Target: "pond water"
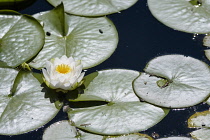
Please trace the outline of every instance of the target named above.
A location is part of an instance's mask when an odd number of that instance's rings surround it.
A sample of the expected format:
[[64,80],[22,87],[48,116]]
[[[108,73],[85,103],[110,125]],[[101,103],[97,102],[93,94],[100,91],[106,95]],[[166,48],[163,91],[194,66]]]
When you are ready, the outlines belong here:
[[[106,16],[111,19],[115,25],[118,31],[119,35],[119,43],[117,49],[111,57],[101,64],[93,68],[87,70],[86,74],[88,74],[99,70],[116,68],[129,69],[133,70],[142,71],[149,60],[161,55],[172,54],[181,54],[199,59],[209,64],[209,62],[206,58],[203,50],[205,49],[202,44],[203,35],[194,36],[193,34],[186,33],[180,32],[165,26],[153,17],[150,12],[148,8],[146,0],[139,0],[136,4],[128,9],[118,13]],[[189,132],[195,130],[187,128],[187,119],[193,114],[198,111],[202,111],[206,110],[210,107],[205,104],[199,104],[199,105],[192,107],[184,109],[178,110],[175,109],[170,111],[170,113],[159,123],[155,126],[140,133],[145,133],[151,136],[158,136],[162,137],[167,136],[175,136],[179,135],[184,136],[189,136]],[[60,120],[68,119],[66,114],[61,111],[52,121],[40,128],[31,132],[25,134],[14,136],[0,136],[0,140],[24,140],[28,139],[33,140],[41,140],[44,130],[51,124]],[[34,4],[23,10],[19,12],[31,15],[42,11],[51,10],[53,7],[44,0],[37,0]]]

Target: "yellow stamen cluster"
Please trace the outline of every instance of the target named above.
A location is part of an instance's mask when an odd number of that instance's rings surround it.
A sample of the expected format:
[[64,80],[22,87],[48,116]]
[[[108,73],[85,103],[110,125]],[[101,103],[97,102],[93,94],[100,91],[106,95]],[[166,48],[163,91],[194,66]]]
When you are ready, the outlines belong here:
[[71,70],[71,69],[69,65],[63,64],[58,65],[56,67],[56,71],[62,74],[66,74],[72,71]]

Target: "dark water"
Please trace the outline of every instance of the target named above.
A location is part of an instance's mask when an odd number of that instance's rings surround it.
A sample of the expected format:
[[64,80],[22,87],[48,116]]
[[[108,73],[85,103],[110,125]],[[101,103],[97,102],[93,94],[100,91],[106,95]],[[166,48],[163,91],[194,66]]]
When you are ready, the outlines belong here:
[[[167,27],[155,19],[151,14],[147,6],[146,0],[139,0],[135,5],[128,9],[119,13],[108,16],[115,24],[119,34],[119,42],[118,47],[112,56],[107,60],[101,64],[93,68],[87,70],[86,74],[92,73],[98,70],[113,68],[117,68],[130,69],[139,71],[143,71],[143,69],[149,60],[153,58],[161,55],[170,54],[181,54],[193,57],[201,60],[209,64],[209,62],[204,55],[202,43],[203,34],[195,37],[191,34],[180,32]],[[151,128],[146,131],[142,132],[152,136],[152,134],[157,134],[161,137],[168,136],[175,136],[179,135],[184,136],[189,136],[189,132],[193,131],[195,129],[187,129],[187,119],[193,114],[197,111],[201,111],[205,110],[209,108],[209,106],[205,104],[201,104],[199,105],[181,110],[171,110],[169,114],[159,123],[155,126]],[[0,140],[41,140],[44,129],[54,122],[61,120],[68,119],[65,113],[60,112],[54,119],[47,124],[41,128],[25,134],[14,136],[0,136]],[[26,14],[34,14],[42,11],[51,10],[53,7],[44,0],[37,0],[33,5],[26,9],[19,12]]]

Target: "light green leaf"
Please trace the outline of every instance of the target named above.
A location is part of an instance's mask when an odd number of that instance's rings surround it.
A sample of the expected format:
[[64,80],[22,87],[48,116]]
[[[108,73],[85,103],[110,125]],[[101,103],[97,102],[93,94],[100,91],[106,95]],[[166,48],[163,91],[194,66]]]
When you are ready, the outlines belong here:
[[62,1],[64,3],[65,11],[68,13],[76,15],[89,16],[101,16],[110,14],[114,13],[119,12],[128,8],[135,4],[138,0],[128,0],[124,1],[120,0],[113,0],[109,1],[105,0],[85,0],[81,1],[77,0],[47,0],[48,2],[54,6],[58,6]]
[[46,38],[44,47],[38,55],[30,64],[33,67],[39,69],[45,67],[46,61],[56,57],[60,57],[63,55],[67,55],[68,57],[72,56],[77,60],[81,60],[83,65],[84,69],[92,67],[101,63],[111,56],[117,46],[118,42],[118,36],[117,31],[113,23],[109,19],[105,17],[93,18],[81,17],[65,14],[63,10],[63,5],[60,5],[51,11],[37,14],[35,17],[40,20],[41,23],[43,23],[46,34]]
[[188,127],[191,128],[196,128],[194,127],[198,128],[202,128],[205,127],[210,128],[210,112],[208,109],[207,111],[199,112],[197,112],[191,116],[188,120]]
[[166,138],[161,138],[156,140],[195,140],[193,138],[183,137],[168,137]]
[[156,105],[171,108],[179,108],[192,106],[201,102],[205,100],[209,96],[210,90],[210,70],[208,65],[198,60],[191,57],[187,57],[182,55],[164,55],[166,56],[161,56],[154,59],[149,62],[144,70],[147,73],[142,73],[134,82],[133,86],[136,93],[139,97],[146,101]]
[[69,121],[63,120],[65,121],[58,122],[53,124],[45,130],[42,140],[102,140],[104,136],[96,135],[84,132],[79,130],[77,131],[75,127],[71,125]]
[[190,133],[192,137],[196,139],[197,140],[210,140],[210,129],[204,129],[206,128],[202,129],[196,130]]
[[0,11],[0,66],[3,67],[15,67],[29,60],[37,54],[41,49],[44,43],[44,32],[42,26],[34,18],[27,15],[20,15],[19,13],[11,11]]
[[106,136],[98,135],[90,133],[88,133],[78,129],[75,128],[77,127],[72,126],[70,122],[66,120],[62,120],[64,121],[57,122],[53,124],[45,130],[44,134],[42,138],[42,140],[153,140],[152,138],[147,135],[138,133],[126,135],[120,136]]
[[50,103],[49,99],[45,99],[45,92],[41,92],[42,88],[39,82],[31,73],[27,72],[19,72],[12,69],[0,68],[0,77],[1,75],[0,82],[1,82],[0,89],[0,126],[0,134],[5,135],[15,135],[24,133],[38,128],[50,121],[57,113],[59,111],[55,108],[54,104]]
[[160,21],[167,26],[168,26],[177,30],[178,30],[191,33],[209,33],[210,31],[210,15],[209,11],[210,7],[210,0],[195,0],[195,4],[191,3],[193,1],[191,0],[148,0],[148,5],[150,10],[154,17],[158,19]]
[[70,120],[72,120],[77,127],[94,133],[105,135],[120,135],[124,134],[133,133],[145,130],[153,126],[161,120],[167,114],[169,110],[160,108],[144,102],[140,102],[138,98],[133,91],[132,86],[132,82],[139,74],[138,72],[130,70],[114,69],[111,70],[107,70],[96,72],[85,77],[85,87],[84,93],[75,101],[85,101],[94,100],[105,101],[109,104],[99,106],[82,108],[74,109],[68,112]]

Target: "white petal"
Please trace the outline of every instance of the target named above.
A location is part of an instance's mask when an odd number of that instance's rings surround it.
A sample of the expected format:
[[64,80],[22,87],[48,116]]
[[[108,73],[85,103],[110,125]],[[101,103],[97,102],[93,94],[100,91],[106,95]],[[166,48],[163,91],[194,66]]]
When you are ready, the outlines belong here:
[[85,72],[81,73],[77,80],[77,82],[80,82],[83,78],[85,74]]
[[44,77],[47,82],[51,81],[50,80],[50,78],[48,72],[44,69],[42,69],[42,72]]

